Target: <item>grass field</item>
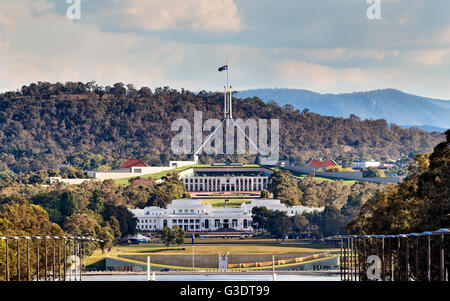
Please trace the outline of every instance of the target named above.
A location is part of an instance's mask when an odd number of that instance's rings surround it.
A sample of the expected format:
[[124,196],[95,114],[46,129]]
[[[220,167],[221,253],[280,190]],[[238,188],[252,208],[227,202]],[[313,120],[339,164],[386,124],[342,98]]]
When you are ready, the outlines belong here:
[[[319,252],[328,247],[318,244],[306,244],[299,241],[294,241],[298,243],[283,244],[273,239],[252,239],[240,240],[218,239],[203,239],[205,240],[196,239],[195,254],[211,254],[224,253],[228,252],[232,254],[270,254],[293,253],[306,253]],[[172,246],[168,248],[161,244],[156,243],[126,246],[119,246],[113,247],[109,253],[103,255],[133,254],[141,254],[145,253],[158,254],[192,254],[192,245],[189,243],[191,239],[186,239],[186,243],[180,247]],[[95,255],[99,255],[102,251],[96,251]]]
[[[288,254],[292,253],[299,254],[303,253],[307,256],[313,253],[321,253],[325,250],[331,250],[323,245],[313,243],[309,243],[299,240],[290,240],[286,243],[278,242],[274,239],[246,239],[242,240],[228,239],[196,239],[195,254],[235,254]],[[137,245],[121,246],[116,246],[112,248],[110,252],[102,254],[98,249],[93,255],[88,258],[86,263],[89,268],[99,269],[106,256],[123,260],[122,255],[165,255],[169,256],[175,254],[192,254],[192,246],[190,243],[190,239],[186,239],[184,245],[167,247],[160,243],[153,243]],[[176,269],[181,267],[158,265],[161,267]]]
[[[315,176],[313,179],[319,182],[327,181],[331,182],[338,181],[343,181],[344,185],[352,185],[359,181],[354,180],[338,179],[339,178],[333,179],[319,176]],[[295,177],[300,179],[304,179],[308,177],[309,177],[309,175],[295,172],[294,171],[290,171],[293,175]]]

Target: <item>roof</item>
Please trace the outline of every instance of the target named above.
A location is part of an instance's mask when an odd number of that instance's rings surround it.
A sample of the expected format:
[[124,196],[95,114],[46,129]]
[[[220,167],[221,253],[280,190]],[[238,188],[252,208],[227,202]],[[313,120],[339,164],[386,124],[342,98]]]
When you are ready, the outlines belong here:
[[314,159],[307,164],[308,167],[329,167],[338,166],[338,164],[332,159],[328,159],[325,161],[321,161]]
[[128,159],[127,161],[123,163],[120,167],[122,170],[122,168],[139,167],[147,167],[147,166],[142,160],[138,159]]

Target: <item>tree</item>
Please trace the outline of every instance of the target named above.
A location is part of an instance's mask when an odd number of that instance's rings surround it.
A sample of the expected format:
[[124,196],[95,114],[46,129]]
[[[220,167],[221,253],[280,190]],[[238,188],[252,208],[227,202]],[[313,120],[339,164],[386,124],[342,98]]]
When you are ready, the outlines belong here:
[[279,199],[288,206],[294,206],[299,204],[299,200],[301,199],[303,194],[294,181],[292,176],[289,172],[285,171],[276,171],[269,177],[269,188],[268,186],[269,191],[273,193],[275,198]]
[[268,224],[270,216],[270,210],[269,210],[265,207],[253,207],[252,210],[252,226],[254,229],[263,230],[267,230],[268,228]]
[[167,248],[171,245],[170,244],[174,242],[176,236],[173,230],[167,227],[164,227],[162,231],[160,231],[161,236],[161,240],[163,241]]
[[69,216],[78,211],[79,207],[79,206],[76,195],[71,191],[66,191],[62,193],[60,200],[59,208],[61,213],[63,217]]
[[270,197],[269,192],[270,191],[264,190],[261,192],[261,196],[260,197],[264,199],[268,199]]
[[178,226],[173,228],[175,229],[173,230],[175,235],[175,243],[179,246],[183,244],[184,244],[185,236],[185,231],[180,227]]
[[374,167],[370,167],[368,168],[363,170],[363,178],[381,178],[385,177],[384,171],[378,169]]
[[101,214],[104,210],[105,209],[104,204],[104,200],[102,195],[98,189],[95,189],[92,195],[88,208],[97,213]]
[[291,217],[291,220],[292,230],[296,232],[297,233],[299,233],[305,230],[309,224],[309,222],[307,218],[305,216],[296,214],[298,215],[296,215]]
[[[0,235],[7,236],[65,236],[65,234],[57,224],[51,222],[47,212],[40,206],[31,204],[24,199],[19,199],[8,204],[3,204],[0,208]],[[10,254],[9,260],[10,270],[10,279],[17,279],[17,270],[10,267],[17,265],[17,257]],[[21,258],[26,258],[26,241],[20,240],[20,254]],[[2,261],[5,256],[5,247],[3,243],[0,243],[0,257]],[[27,271],[26,260],[20,260],[20,270]],[[31,262],[36,262],[36,252],[31,252],[30,257]],[[40,263],[40,272],[42,278],[45,264],[42,260]],[[31,269],[32,276],[36,274],[37,267],[32,264]],[[13,249],[17,247],[14,242],[9,240],[9,248]],[[27,276],[26,273],[21,273],[21,281],[26,280]],[[47,262],[51,266],[53,263],[53,259],[50,255]],[[44,244],[41,240],[40,248],[44,249]],[[4,278],[4,273],[0,273],[0,279]]]
[[[66,218],[63,227],[64,230],[69,233],[73,236],[82,236],[89,237],[98,238],[102,237],[104,241],[104,245],[110,245],[114,239],[113,232],[109,225],[105,224],[101,216],[97,213],[90,210],[84,210],[84,211],[76,213]],[[98,245],[94,243],[89,242],[85,244],[86,246],[87,254],[91,255]],[[107,234],[110,233],[111,235]]]
[[268,229],[269,232],[277,238],[277,240],[280,238],[285,239],[283,238],[287,235],[291,228],[291,221],[289,217],[287,216],[286,212],[276,211],[272,211],[269,217],[267,225]]

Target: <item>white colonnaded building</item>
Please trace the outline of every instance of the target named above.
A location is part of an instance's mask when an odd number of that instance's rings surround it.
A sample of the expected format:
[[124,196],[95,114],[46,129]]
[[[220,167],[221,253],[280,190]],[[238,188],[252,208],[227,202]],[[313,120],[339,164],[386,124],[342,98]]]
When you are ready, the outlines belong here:
[[244,203],[238,208],[213,208],[211,204],[203,204],[201,200],[193,199],[181,199],[175,200],[165,208],[155,207],[147,207],[143,209],[129,209],[138,220],[137,229],[141,232],[152,232],[161,230],[165,227],[179,226],[187,232],[201,232],[226,231],[233,230],[241,232],[253,232],[252,223],[252,207],[265,207],[270,210],[286,212],[288,216],[300,215],[304,213],[320,212],[324,210],[324,207],[318,208],[299,206],[288,207],[276,199],[254,199],[250,204]]

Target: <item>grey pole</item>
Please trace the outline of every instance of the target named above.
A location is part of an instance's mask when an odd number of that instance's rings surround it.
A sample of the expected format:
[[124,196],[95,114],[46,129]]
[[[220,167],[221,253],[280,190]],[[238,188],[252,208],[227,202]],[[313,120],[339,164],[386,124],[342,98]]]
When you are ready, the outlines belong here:
[[66,238],[68,237],[63,237],[64,252],[63,261],[64,259],[63,269],[64,269],[63,271],[64,281],[68,280],[66,278],[66,266],[67,256],[66,245],[67,243]]
[[343,281],[343,265],[342,267],[343,261],[343,240],[344,239],[340,238],[340,263],[339,261],[340,269],[340,280]]
[[5,249],[6,253],[6,281],[9,281],[9,261],[8,244],[8,238],[6,238],[6,251]]
[[388,246],[389,262],[390,280],[390,281],[394,281],[394,269],[393,262],[394,262],[393,258],[392,241],[395,237],[394,235],[387,235],[388,241]]
[[20,246],[19,241],[20,243],[20,239],[21,238],[17,237],[17,267],[18,281],[20,281]]
[[37,258],[36,263],[37,261],[36,274],[36,281],[39,281],[40,277],[40,266],[39,249],[40,246],[39,241],[40,237],[38,236],[33,236],[32,238],[36,239],[36,252]]
[[61,238],[59,238],[58,243],[58,281],[61,281]]
[[82,276],[81,271],[82,269],[81,256],[80,241],[78,241],[77,245],[78,249],[79,265],[79,281],[81,281]]
[[431,281],[431,238],[432,232],[426,231],[421,234],[428,236],[427,237],[427,280],[430,281]]
[[409,273],[410,275],[409,270],[409,244],[408,237],[405,238],[406,242],[406,281],[409,281]]
[[440,243],[440,281],[445,281],[445,258],[444,239],[444,235],[446,234],[450,234],[450,230],[448,229],[439,229],[438,231],[434,231],[433,234],[435,235],[439,235],[441,236]]
[[416,281],[419,281],[419,251],[419,236],[417,236],[416,239],[416,268],[415,266],[416,270]]
[[[7,245],[7,238],[5,237],[0,237],[0,241],[2,240],[6,240],[5,241]],[[7,257],[8,255],[8,253],[6,252],[5,266],[8,261]],[[7,279],[7,273],[5,268],[5,281],[9,281]],[[7,250],[7,246],[6,245],[6,250]]]
[[48,281],[48,275],[47,277],[48,273],[48,238],[46,235],[45,240],[45,273],[44,277],[45,275],[44,281]]
[[416,239],[416,247],[415,264],[415,281],[419,281],[419,268],[418,264],[419,258],[419,238],[420,234],[415,233],[411,233],[407,235],[410,237],[415,237]]
[[53,241],[52,245],[53,247],[53,260],[52,264],[53,270],[52,274],[53,278],[52,276],[53,281],[55,281],[56,272],[55,267],[56,255],[55,257],[56,248],[55,243],[56,245],[56,241],[54,237],[52,237]]
[[381,259],[382,263],[382,270],[381,277],[382,281],[385,281],[385,240],[384,242],[385,236],[383,235],[379,235],[379,237],[381,237],[382,255]]
[[30,239],[29,237],[25,237],[27,244],[27,280],[28,282],[32,280],[30,280],[31,275],[30,270],[30,250],[29,239]]
[[353,255],[353,240],[351,236],[350,235],[348,239],[349,243],[349,261],[348,265],[350,277],[350,281],[353,281],[353,269],[352,265]]
[[72,277],[73,261],[73,254],[72,241],[70,237],[69,238],[69,242],[68,240],[69,246],[69,257],[71,261],[70,262],[69,277],[70,281],[72,281]]
[[397,253],[397,272],[398,274],[397,281],[401,281],[401,277],[400,260],[400,253],[401,243],[400,236],[397,235],[398,240]]

